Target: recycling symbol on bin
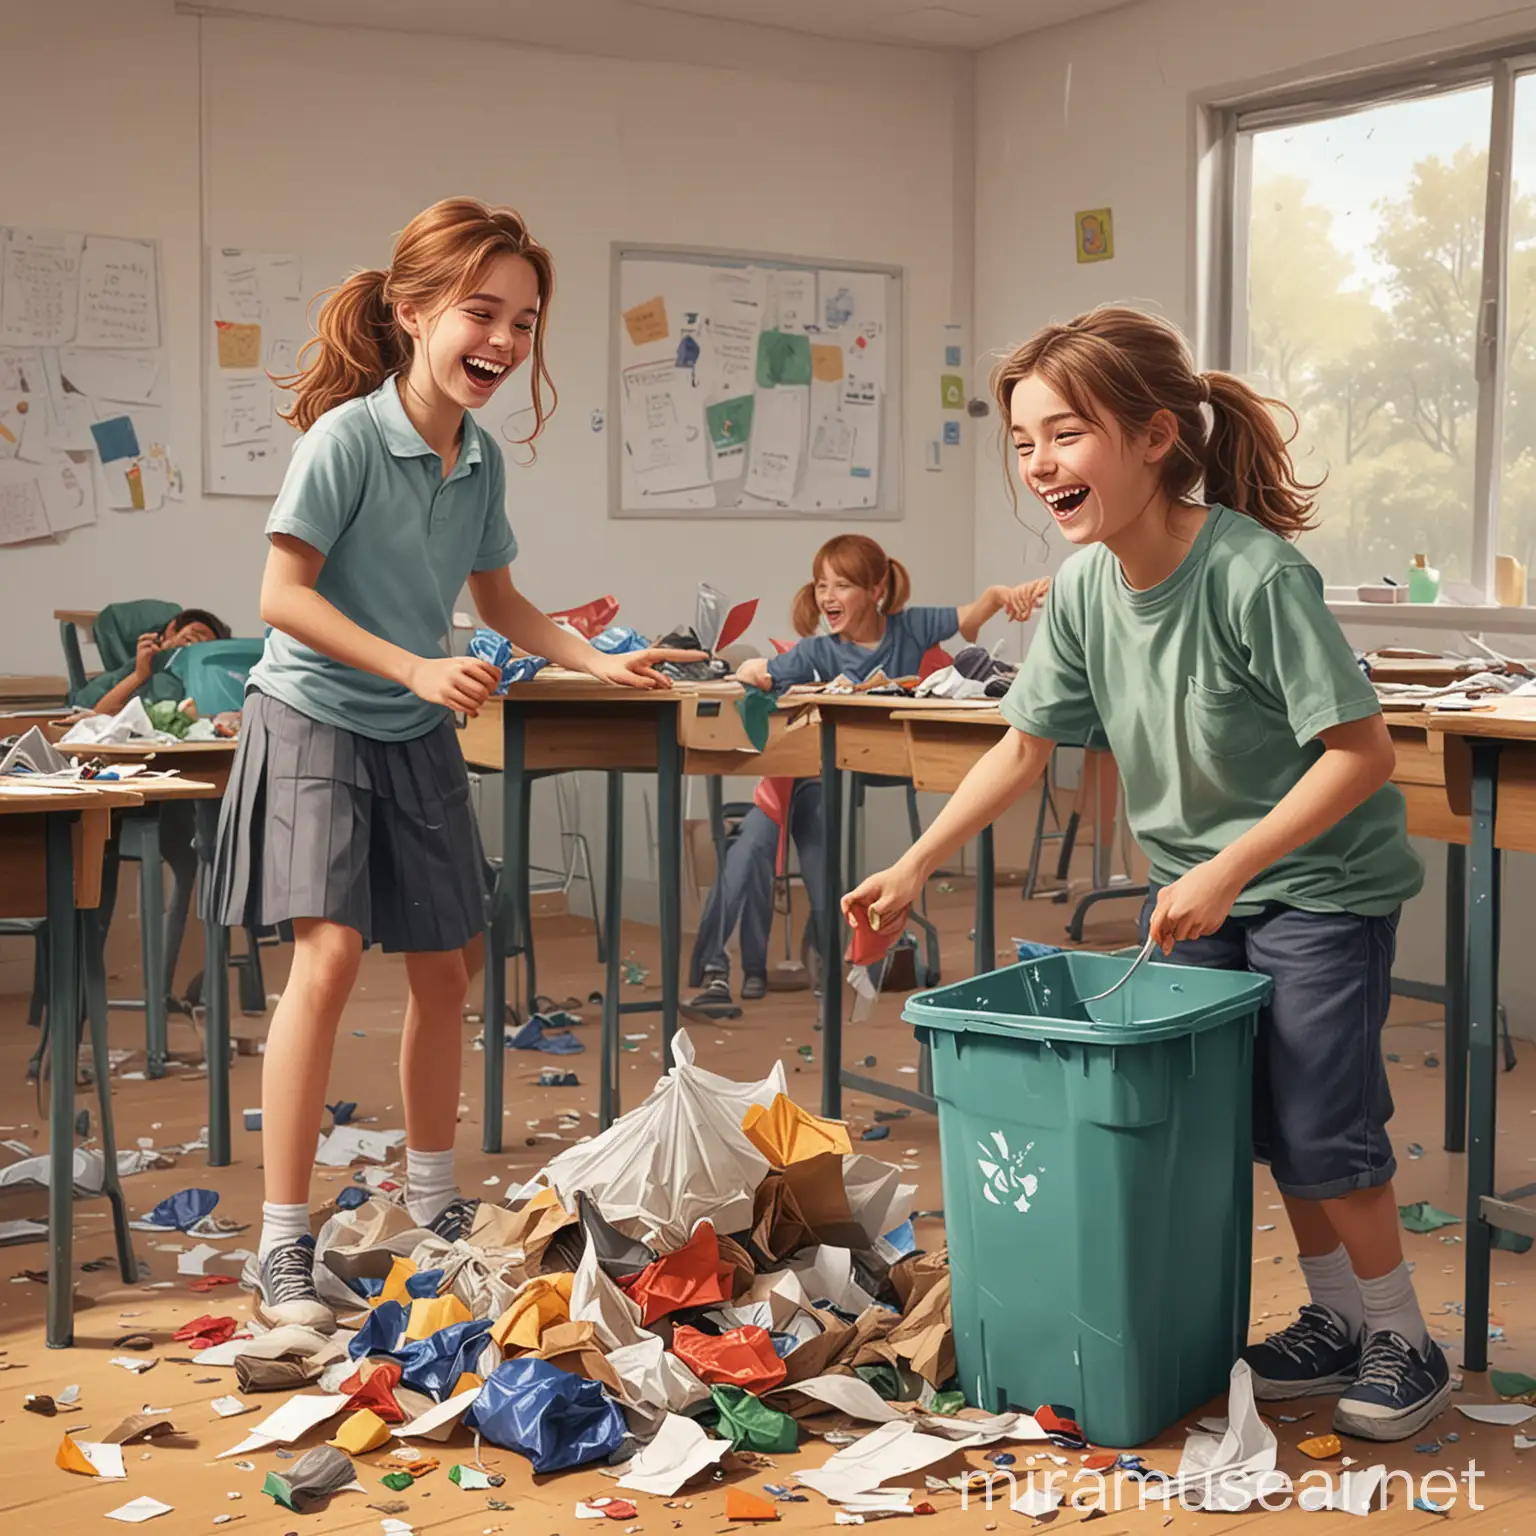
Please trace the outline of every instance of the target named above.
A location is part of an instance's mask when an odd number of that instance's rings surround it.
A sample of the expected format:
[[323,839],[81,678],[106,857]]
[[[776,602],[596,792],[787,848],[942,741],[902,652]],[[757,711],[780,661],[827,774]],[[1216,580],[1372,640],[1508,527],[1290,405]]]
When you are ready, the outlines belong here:
[[1010,1204],[1019,1212],[1027,1212],[1038,1189],[1038,1174],[1042,1169],[1027,1172],[1026,1165],[1035,1143],[1030,1142],[1020,1151],[1011,1153],[1006,1136],[998,1130],[991,1133],[991,1145],[985,1141],[977,1143],[983,1155],[976,1160],[984,1180],[982,1191],[985,1198],[994,1205]]

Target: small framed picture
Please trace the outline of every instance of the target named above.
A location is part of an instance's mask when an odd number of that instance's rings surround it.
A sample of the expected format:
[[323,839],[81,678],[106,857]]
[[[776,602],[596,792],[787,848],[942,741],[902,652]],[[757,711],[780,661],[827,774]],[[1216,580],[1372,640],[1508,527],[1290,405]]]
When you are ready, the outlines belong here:
[[1106,208],[1077,212],[1075,218],[1077,261],[1083,263],[1112,259],[1114,255],[1112,209]]

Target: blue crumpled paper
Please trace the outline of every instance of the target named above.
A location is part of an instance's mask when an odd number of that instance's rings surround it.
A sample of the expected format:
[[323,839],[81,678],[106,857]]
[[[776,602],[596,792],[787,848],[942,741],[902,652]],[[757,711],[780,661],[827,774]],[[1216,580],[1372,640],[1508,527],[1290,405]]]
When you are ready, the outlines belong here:
[[474,1371],[485,1348],[493,1320],[477,1319],[443,1328],[425,1340],[401,1343],[409,1318],[409,1310],[403,1303],[390,1301],[377,1306],[347,1348],[351,1359],[387,1357],[399,1363],[402,1369],[401,1384],[441,1402],[465,1372]]
[[611,625],[591,641],[594,648],[606,654],[623,654],[647,649],[648,641],[631,627],[616,624]]
[[626,1430],[623,1414],[598,1383],[578,1377],[537,1358],[525,1357],[503,1363],[486,1381],[464,1422],[493,1445],[521,1453],[531,1461],[534,1473],[544,1474],[607,1459],[623,1442]]
[[371,1198],[372,1191],[361,1186],[353,1185],[342,1190],[336,1195],[335,1204],[339,1210],[352,1210],[359,1207]]
[[534,1014],[508,1040],[508,1049],[535,1050],[551,1054],[576,1054],[584,1051],[585,1046],[575,1035],[565,1032],[545,1032],[548,1022],[543,1015]]
[[186,1231],[211,1213],[218,1204],[220,1196],[217,1191],[201,1188],[188,1188],[169,1196],[143,1217],[143,1221],[169,1230]]
[[502,696],[511,684],[526,682],[549,664],[546,658],[531,656],[514,656],[510,642],[496,631],[482,627],[475,632],[469,643],[468,654],[495,667],[500,671],[502,680],[495,693]]

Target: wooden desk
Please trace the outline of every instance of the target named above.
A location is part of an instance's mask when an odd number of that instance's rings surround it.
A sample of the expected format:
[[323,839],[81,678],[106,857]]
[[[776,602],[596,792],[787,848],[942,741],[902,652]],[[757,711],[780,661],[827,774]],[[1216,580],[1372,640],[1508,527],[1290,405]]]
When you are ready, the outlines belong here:
[[1470,817],[1470,915],[1467,934],[1467,1021],[1469,1072],[1464,1363],[1469,1370],[1486,1369],[1493,1232],[1500,1229],[1536,1236],[1536,1209],[1517,1202],[1536,1193],[1536,1184],[1501,1198],[1495,1193],[1497,1098],[1498,970],[1501,937],[1502,851],[1536,852],[1536,699],[1501,699],[1490,709],[1471,712],[1436,712],[1427,718],[1428,731],[1443,740],[1447,799],[1454,814]]
[[[59,750],[77,758],[143,764],[149,773],[175,772],[185,780],[178,787],[159,787],[144,798],[151,808],[164,800],[190,799],[196,802],[199,885],[210,894],[220,806],[238,748],[237,740],[207,742],[88,744],[59,745]],[[140,873],[141,939],[146,1025],[146,1075],[163,1076],[167,1056],[168,1024],[165,1002],[169,981],[164,974],[164,888],[158,836],[158,811],[145,810],[140,831]],[[229,1089],[230,1046],[228,975],[229,958],[228,931],[223,925],[204,919],[205,953],[203,984],[205,1047],[209,1085],[209,1165],[226,1167],[231,1159]],[[57,744],[70,725],[60,721],[44,729]]]
[[32,676],[0,674],[0,709],[20,708],[27,709],[62,705],[68,699],[69,687],[67,679],[61,676]]
[[[82,912],[93,916],[100,897],[102,859],[111,811],[143,804],[142,796],[128,789],[60,788],[0,783],[0,837],[3,841],[0,916],[45,916],[48,923],[48,1025],[50,1050],[48,1347],[65,1348],[73,1344],[73,1201],[74,1101],[78,1056],[75,1026],[80,1014],[81,947],[100,958],[99,933],[93,922],[82,932]],[[112,1202],[123,1280],[132,1284],[137,1278],[128,1237],[127,1214],[118,1181],[111,1110],[104,974],[97,964],[101,1006],[88,1006],[100,1104],[105,1193]]]

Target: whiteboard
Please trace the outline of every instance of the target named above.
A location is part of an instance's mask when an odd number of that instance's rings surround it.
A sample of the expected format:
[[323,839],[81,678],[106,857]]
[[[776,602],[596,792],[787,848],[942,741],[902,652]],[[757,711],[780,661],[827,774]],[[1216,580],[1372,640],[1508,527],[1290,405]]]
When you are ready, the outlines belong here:
[[836,520],[895,520],[901,516],[901,269],[760,255],[618,244],[613,247],[610,412],[610,515],[617,517],[822,518]]
[[298,433],[277,414],[291,406],[293,395],[273,384],[269,375],[284,376],[297,372],[299,351],[306,337],[306,316],[299,256],[252,253],[233,247],[210,251],[205,420],[204,489],[209,495],[276,496]]
[[156,241],[71,231],[48,232],[0,227],[0,546],[56,538],[97,523],[99,509],[153,512],[182,493],[180,472],[170,448],[169,391],[161,321],[159,246]]

